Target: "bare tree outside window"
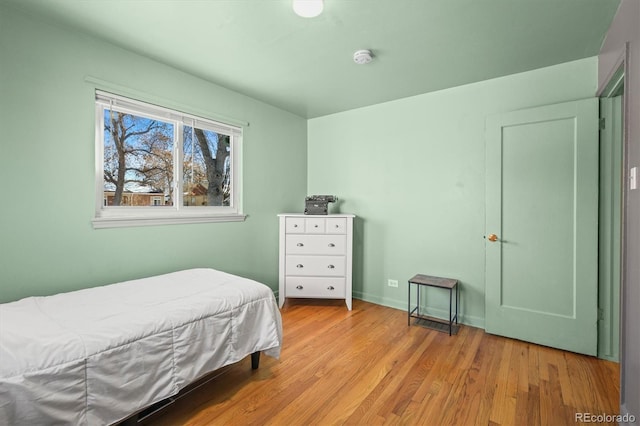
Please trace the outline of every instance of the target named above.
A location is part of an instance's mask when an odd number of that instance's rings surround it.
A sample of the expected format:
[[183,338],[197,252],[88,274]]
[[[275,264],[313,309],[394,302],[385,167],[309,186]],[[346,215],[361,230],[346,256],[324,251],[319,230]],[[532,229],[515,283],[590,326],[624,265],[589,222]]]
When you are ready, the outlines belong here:
[[183,177],[184,205],[230,206],[230,136],[206,130],[184,126],[184,156]]
[[143,117],[105,109],[104,144],[104,182],[105,190],[114,192],[112,206],[119,206],[123,204],[123,192],[137,192],[162,193],[168,197],[168,202],[172,203],[172,192],[171,187],[173,171],[173,125],[168,123]]

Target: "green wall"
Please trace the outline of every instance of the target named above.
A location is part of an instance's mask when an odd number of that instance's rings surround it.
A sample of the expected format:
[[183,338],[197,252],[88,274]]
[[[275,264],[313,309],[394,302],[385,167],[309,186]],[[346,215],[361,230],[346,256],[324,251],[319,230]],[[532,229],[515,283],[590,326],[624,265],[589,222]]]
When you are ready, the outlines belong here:
[[[308,124],[308,192],[335,194],[343,200],[339,209],[357,215],[354,275],[354,297],[406,310],[407,280],[416,273],[458,278],[462,283],[461,316],[464,323],[484,327],[485,195],[485,118],[491,114],[595,96],[597,77],[597,57],[417,96],[310,120]],[[448,312],[448,295],[435,289],[426,294],[431,314],[444,317]],[[387,286],[387,279],[398,279],[401,284],[397,289]]]
[[[5,302],[32,295],[45,295],[192,267],[211,267],[259,280],[277,290],[278,241],[277,212],[300,210],[306,190],[306,120],[159,63],[81,34],[41,21],[4,6],[0,6],[0,177],[3,189],[0,204],[0,301]],[[251,123],[245,130],[243,151],[244,213],[249,216],[245,222],[162,226],[93,230],[91,223],[94,212],[94,86],[85,82],[86,75],[200,111]]]
[[[456,277],[462,282],[462,321],[484,327],[484,234],[485,118],[490,114],[590,97],[595,93],[597,57],[309,120],[304,119],[93,38],[34,18],[0,5],[0,180],[4,189],[0,209],[0,303],[32,295],[44,295],[191,267],[212,267],[256,279],[277,289],[277,213],[301,211],[304,194],[334,194],[340,196],[339,211],[357,214],[354,257],[354,297],[406,310],[406,280],[416,273]],[[94,206],[94,129],[93,86],[85,81],[87,76],[181,105],[250,123],[244,138],[244,222],[93,230],[91,223]],[[601,298],[606,317],[600,327],[600,348],[615,346],[618,306]],[[428,307],[433,315],[444,316],[449,303],[444,293],[433,291],[427,293]],[[399,288],[387,287],[388,278],[400,281]]]

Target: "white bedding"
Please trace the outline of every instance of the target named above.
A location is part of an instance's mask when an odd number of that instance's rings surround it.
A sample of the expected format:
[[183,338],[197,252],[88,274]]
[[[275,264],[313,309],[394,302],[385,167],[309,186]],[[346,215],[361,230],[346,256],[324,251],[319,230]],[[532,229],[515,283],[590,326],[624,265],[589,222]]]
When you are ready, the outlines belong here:
[[257,350],[278,359],[282,340],[281,318],[273,293],[268,287],[257,282],[211,269],[192,269],[164,275],[46,297],[33,297],[0,305],[0,424],[15,425],[66,424],[104,425],[116,422],[145,407],[175,394],[191,382],[209,372],[240,360]]

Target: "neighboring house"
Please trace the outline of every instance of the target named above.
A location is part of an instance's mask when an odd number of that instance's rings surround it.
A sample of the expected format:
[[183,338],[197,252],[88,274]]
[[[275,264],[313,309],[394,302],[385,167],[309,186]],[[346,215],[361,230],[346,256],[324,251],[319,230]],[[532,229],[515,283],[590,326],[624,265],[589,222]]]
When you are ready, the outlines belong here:
[[[120,206],[162,206],[168,203],[165,199],[164,193],[161,191],[136,192],[128,190],[124,190]],[[185,184],[184,201],[185,206],[208,206],[207,188],[198,183],[193,185],[189,184]],[[114,206],[115,191],[104,190],[103,206]]]
[[[165,204],[164,199],[164,195],[162,191],[140,192],[124,191],[120,205],[123,206],[161,206]],[[113,206],[114,199],[115,195],[115,191],[104,191],[104,195],[103,202],[104,206]]]
[[183,198],[185,206],[207,206],[207,188],[202,185],[198,183],[199,184],[185,184],[184,193],[184,198]]

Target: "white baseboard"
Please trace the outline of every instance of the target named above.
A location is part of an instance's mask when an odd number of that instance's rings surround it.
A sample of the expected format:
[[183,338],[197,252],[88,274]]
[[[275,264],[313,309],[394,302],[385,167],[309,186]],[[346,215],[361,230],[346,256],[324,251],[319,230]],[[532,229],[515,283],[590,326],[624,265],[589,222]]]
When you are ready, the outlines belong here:
[[[359,291],[354,291],[353,296],[354,298],[400,310],[407,311],[408,305],[407,300],[401,300],[384,297],[373,296]],[[462,314],[459,310],[459,315],[458,322],[464,324],[484,329],[484,318]],[[424,313],[427,315],[446,320],[448,318],[449,314],[448,310],[430,307],[426,306]]]
[[[380,305],[400,310],[407,311],[408,303],[406,300],[401,300],[384,297],[373,296],[359,291],[354,291],[352,295],[353,298]],[[458,322],[475,327],[484,329],[484,318],[464,314],[459,312]],[[429,307],[427,306],[424,311],[424,314],[445,320],[448,318],[449,312],[443,309]],[[279,300],[279,291],[275,289],[274,293],[276,300]]]

